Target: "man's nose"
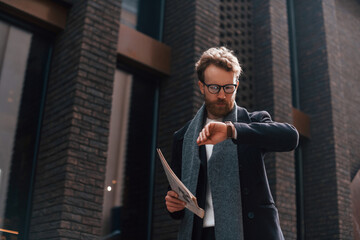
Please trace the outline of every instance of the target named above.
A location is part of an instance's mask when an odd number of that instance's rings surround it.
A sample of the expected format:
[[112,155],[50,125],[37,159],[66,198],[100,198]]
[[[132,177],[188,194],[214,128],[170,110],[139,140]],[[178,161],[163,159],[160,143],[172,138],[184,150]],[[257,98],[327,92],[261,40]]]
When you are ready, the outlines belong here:
[[225,93],[223,88],[220,88],[220,90],[217,95],[218,98],[224,99],[226,97],[226,93]]

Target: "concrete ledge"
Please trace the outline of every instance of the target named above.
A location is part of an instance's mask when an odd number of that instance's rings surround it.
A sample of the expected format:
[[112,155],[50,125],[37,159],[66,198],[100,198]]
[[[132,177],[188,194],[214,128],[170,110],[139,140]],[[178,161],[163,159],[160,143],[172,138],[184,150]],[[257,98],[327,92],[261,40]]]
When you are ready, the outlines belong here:
[[42,0],[0,0],[0,6],[3,11],[18,18],[28,21],[52,31],[58,32],[64,29],[66,24],[67,13],[68,9],[63,6],[64,5],[59,4],[54,1]]
[[129,60],[136,64],[143,65],[143,67],[149,68],[150,70],[154,70],[161,73],[165,75],[170,75],[171,63],[171,48],[168,46],[158,41],[123,24],[121,24],[120,27],[117,47],[117,51],[119,55],[119,57],[125,60]]
[[305,137],[309,138],[311,137],[310,130],[310,117],[306,114],[295,108],[292,109],[293,120],[293,124],[296,128],[298,130],[299,134]]

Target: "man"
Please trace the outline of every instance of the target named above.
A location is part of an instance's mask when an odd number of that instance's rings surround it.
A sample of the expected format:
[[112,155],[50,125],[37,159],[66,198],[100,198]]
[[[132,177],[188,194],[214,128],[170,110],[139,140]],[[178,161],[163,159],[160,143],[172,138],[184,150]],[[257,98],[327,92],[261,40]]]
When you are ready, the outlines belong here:
[[295,149],[298,143],[298,133],[294,127],[286,123],[273,122],[269,114],[265,111],[249,113],[246,109],[236,106],[235,98],[239,83],[238,79],[241,69],[237,59],[229,49],[222,48],[212,48],[204,52],[200,59],[196,64],[199,88],[204,98],[205,103],[191,121],[174,134],[172,161],[172,168],[176,174],[191,191],[196,193],[199,206],[205,209],[205,216],[203,220],[185,209],[185,203],[178,199],[178,195],[173,191],[168,191],[165,198],[167,209],[173,218],[182,219],[178,239],[218,239],[257,239],[261,240],[284,239],[280,226],[277,211],[269,187],[264,164],[264,156],[267,152],[282,151],[289,151]]

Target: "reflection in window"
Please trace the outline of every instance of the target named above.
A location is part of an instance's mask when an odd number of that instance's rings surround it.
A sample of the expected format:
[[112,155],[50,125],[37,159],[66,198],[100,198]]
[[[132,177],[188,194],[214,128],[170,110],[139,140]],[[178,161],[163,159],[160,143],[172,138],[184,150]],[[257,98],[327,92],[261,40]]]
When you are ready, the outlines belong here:
[[18,114],[20,107],[20,98],[22,94],[22,89],[24,81],[26,67],[30,46],[32,34],[26,32],[3,22],[0,22],[0,36],[1,47],[0,52],[1,56],[0,77],[0,160],[0,226],[10,225],[8,230],[19,231],[17,224],[11,224],[11,219],[5,218],[6,205],[8,193],[8,189],[11,190],[14,186],[9,185],[10,180],[12,160],[15,141],[16,128],[17,124]]
[[155,118],[156,94],[158,87],[158,81],[149,75],[139,71],[132,73],[116,70],[114,81],[112,107],[110,126],[109,144],[106,175],[106,180],[104,190],[103,219],[103,235],[120,235],[122,239],[147,239],[150,233],[149,227],[151,223],[149,217],[149,213],[152,209],[149,201],[152,197],[150,176],[151,178],[151,163],[153,158],[154,142],[154,125],[156,122]]
[[116,69],[114,78],[113,97],[113,104],[110,123],[109,144],[107,163],[104,198],[103,209],[103,234],[116,234],[116,230],[119,230],[118,218],[120,214],[120,210],[123,204],[123,188],[126,150],[126,146],[128,130],[128,125],[131,89],[132,83],[132,75]]
[[131,28],[136,29],[137,24],[137,20],[138,10],[139,0],[124,0],[122,1],[121,16],[121,23],[122,23],[130,27]]
[[121,13],[121,23],[126,25],[143,33],[157,40],[161,41],[163,17],[164,0],[154,0],[150,1],[146,0],[122,0]]
[[38,132],[40,108],[43,97],[44,72],[47,67],[50,45],[46,37],[42,37],[35,33],[29,32],[4,22],[0,20],[0,233],[1,239],[24,239],[28,217],[29,196],[32,179],[32,173],[35,156],[35,148],[38,138]]

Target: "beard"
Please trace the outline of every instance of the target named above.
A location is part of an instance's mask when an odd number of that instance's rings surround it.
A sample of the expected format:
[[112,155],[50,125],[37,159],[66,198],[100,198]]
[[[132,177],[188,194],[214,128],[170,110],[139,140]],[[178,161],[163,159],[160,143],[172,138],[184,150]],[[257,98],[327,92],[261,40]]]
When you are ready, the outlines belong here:
[[[215,101],[211,101],[205,97],[204,100],[205,100],[205,104],[207,111],[218,118],[222,118],[226,116],[232,109],[234,105],[232,98],[230,102],[227,101],[222,99],[219,99]],[[221,106],[217,105],[220,104],[221,104]]]

